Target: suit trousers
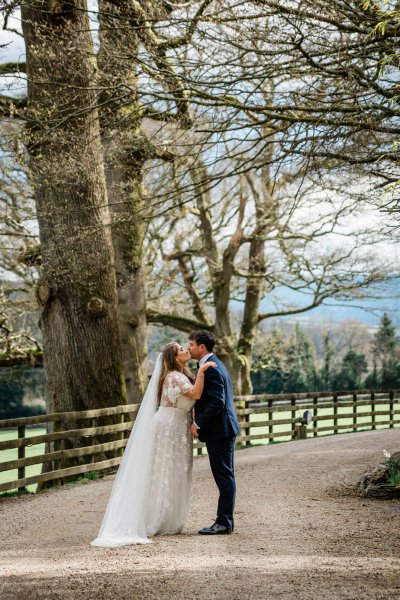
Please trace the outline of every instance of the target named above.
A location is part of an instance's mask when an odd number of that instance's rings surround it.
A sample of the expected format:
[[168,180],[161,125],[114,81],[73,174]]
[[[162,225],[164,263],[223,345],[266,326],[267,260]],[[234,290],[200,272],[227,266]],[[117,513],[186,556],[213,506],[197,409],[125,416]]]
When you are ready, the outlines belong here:
[[222,525],[233,529],[234,524],[233,515],[236,492],[236,486],[234,474],[234,451],[235,437],[216,440],[206,441],[206,445],[209,457],[210,465],[214,479],[220,493],[219,497],[216,522]]

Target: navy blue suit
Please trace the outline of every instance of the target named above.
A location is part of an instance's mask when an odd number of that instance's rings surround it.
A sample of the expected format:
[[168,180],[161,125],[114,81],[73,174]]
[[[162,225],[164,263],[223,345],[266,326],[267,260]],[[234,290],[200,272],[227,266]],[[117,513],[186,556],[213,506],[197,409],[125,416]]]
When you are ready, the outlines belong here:
[[205,378],[203,394],[195,404],[195,421],[199,429],[199,439],[206,443],[212,473],[220,493],[218,505],[216,522],[224,526],[233,528],[233,514],[236,491],[234,472],[234,448],[235,438],[239,431],[239,426],[234,405],[232,384],[229,373],[225,366],[215,355],[211,355],[206,362],[215,362],[218,367],[209,367],[205,373]]

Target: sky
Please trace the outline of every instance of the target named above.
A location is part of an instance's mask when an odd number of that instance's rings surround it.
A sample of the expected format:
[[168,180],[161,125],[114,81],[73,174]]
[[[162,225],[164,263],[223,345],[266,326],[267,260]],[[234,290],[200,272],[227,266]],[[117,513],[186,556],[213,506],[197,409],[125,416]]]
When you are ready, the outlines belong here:
[[[6,56],[8,60],[17,60],[21,57],[24,58],[25,54],[25,49],[24,42],[22,37],[10,31],[5,31],[2,29],[0,33],[0,41],[1,45],[7,44],[9,45],[1,50],[2,57]],[[10,16],[8,20],[8,29],[13,29],[21,31],[20,16],[19,11],[15,11],[14,15]],[[1,15],[0,19],[1,27],[3,29],[4,19],[4,15]]]

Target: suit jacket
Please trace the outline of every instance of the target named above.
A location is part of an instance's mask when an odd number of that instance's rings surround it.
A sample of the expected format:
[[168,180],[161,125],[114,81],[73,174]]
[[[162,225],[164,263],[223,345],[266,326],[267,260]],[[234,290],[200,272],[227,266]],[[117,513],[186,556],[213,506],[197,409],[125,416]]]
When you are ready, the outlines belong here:
[[217,367],[210,367],[205,373],[204,389],[201,397],[195,404],[195,421],[199,428],[199,439],[204,442],[214,440],[235,437],[239,432],[239,425],[235,409],[233,398],[233,389],[229,373],[225,366],[215,355],[211,355],[206,362],[215,362]]

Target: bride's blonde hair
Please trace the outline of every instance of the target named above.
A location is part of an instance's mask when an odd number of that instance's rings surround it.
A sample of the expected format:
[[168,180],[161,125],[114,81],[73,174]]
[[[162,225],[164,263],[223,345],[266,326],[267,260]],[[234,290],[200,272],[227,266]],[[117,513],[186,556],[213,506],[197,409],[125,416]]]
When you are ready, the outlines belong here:
[[162,390],[165,379],[169,372],[176,371],[183,372],[183,374],[187,376],[191,383],[194,383],[194,376],[185,365],[182,369],[182,365],[178,362],[177,357],[178,351],[181,345],[176,342],[169,342],[162,350],[162,356],[163,360],[162,369],[159,381],[158,392],[158,401],[160,402],[161,398]]

